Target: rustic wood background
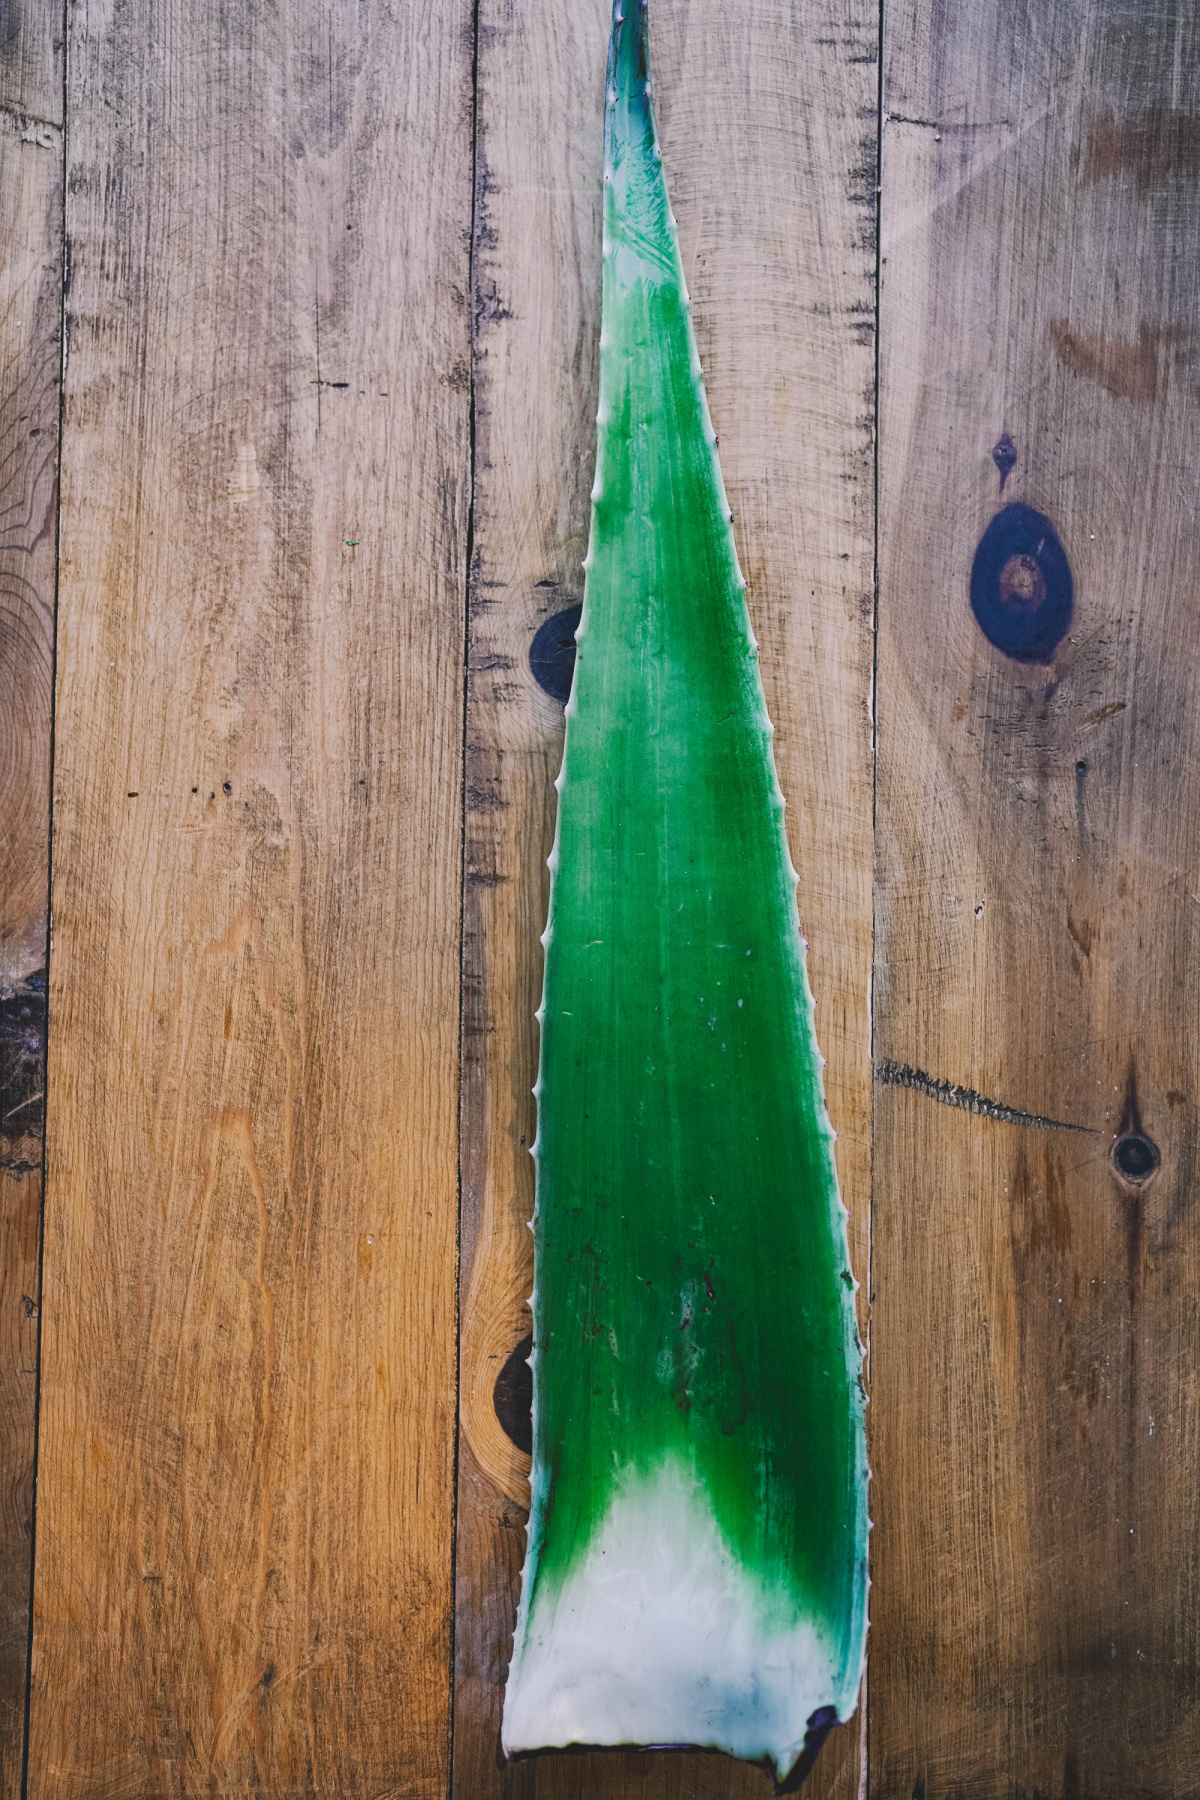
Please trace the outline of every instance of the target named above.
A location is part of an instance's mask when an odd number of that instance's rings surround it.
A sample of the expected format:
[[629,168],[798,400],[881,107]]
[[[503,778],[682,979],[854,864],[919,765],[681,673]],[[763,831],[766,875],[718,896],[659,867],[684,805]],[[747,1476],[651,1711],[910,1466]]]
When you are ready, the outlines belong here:
[[[534,1020],[562,709],[530,675],[533,632],[581,597],[596,401],[604,0],[1,1],[0,81],[0,1800],[333,1796],[333,1800],[744,1800],[770,1792],[764,1774],[715,1755],[560,1754],[505,1768],[497,1734],[529,1490],[518,1393],[531,1265]],[[772,714],[870,1355],[874,1586],[867,1704],[827,1745],[808,1789],[823,1800],[1182,1800],[1200,1793],[1200,1258],[1196,1225],[1200,968],[1200,13],[1184,0],[653,0],[653,58],[666,161]],[[1051,666],[1013,662],[983,638],[967,603],[974,546],[1004,501],[1048,515],[1074,570],[1076,614]],[[1113,1139],[1136,1131],[1159,1151],[1149,1179],[1121,1175]]]

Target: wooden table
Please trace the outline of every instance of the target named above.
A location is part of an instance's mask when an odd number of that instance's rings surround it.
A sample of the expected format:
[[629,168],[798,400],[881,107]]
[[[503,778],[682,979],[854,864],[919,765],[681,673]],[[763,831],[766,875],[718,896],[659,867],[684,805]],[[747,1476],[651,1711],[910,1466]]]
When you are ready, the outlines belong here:
[[[533,633],[581,598],[596,403],[604,0],[250,0],[249,5],[23,0],[0,23],[0,1798],[330,1797],[334,1800],[710,1800],[767,1794],[765,1776],[716,1756],[589,1754],[502,1766],[497,1729],[529,1492],[512,1355],[530,1328],[534,1019],[562,710],[529,671]],[[870,1356],[874,1592],[867,1706],[827,1745],[809,1791],[832,1800],[1181,1800],[1200,1793],[1200,1265],[1196,1213],[1200,1036],[1200,535],[1200,12],[1179,0],[970,0],[652,0],[656,86],[666,161],[772,716]],[[1043,514],[1070,564],[1075,610],[1051,660],[1020,661],[987,641],[969,604],[975,546],[1005,504]]]

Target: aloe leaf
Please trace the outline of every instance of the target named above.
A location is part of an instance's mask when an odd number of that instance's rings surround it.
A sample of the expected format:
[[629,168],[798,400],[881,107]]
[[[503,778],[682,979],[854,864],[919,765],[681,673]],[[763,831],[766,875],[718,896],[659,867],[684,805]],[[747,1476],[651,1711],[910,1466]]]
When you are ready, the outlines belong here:
[[867,1477],[854,1291],[779,789],[757,658],[663,172],[650,91],[645,4],[617,0],[607,70],[602,320],[597,460],[583,611],[566,730],[545,948],[536,1160],[532,1513],[502,1734],[508,1754],[573,1743],[710,1745],[790,1771],[823,1725],[854,1711],[866,1639]]

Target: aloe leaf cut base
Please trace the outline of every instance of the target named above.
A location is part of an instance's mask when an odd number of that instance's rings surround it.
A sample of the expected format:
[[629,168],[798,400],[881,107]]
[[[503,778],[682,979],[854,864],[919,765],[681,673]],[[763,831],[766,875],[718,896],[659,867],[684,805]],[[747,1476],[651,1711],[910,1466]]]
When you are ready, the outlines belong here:
[[559,792],[542,1008],[536,1156],[533,1505],[501,1738],[507,1754],[575,1743],[712,1746],[791,1771],[813,1720],[852,1713],[862,1672],[867,1619],[867,1481],[859,1341],[847,1244],[769,724],[661,162],[649,86],[645,6],[617,0],[607,75],[600,407],[591,541]]
[[536,1633],[524,1643],[519,1679],[512,1683],[505,1716],[505,1741],[510,1750],[551,1745],[708,1745],[788,1771],[801,1753],[811,1717],[832,1699],[834,1650],[815,1621],[777,1603],[724,1539],[701,1482],[692,1470],[664,1463],[657,1473],[621,1483],[581,1563],[539,1608]]

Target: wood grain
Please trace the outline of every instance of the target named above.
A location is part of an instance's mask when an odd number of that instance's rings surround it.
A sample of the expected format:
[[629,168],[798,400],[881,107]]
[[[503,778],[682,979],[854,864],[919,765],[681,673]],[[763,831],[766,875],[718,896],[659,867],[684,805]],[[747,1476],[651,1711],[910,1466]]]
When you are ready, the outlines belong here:
[[[465,1800],[686,1800],[766,1793],[764,1776],[715,1756],[591,1754],[501,1765],[497,1732],[524,1539],[529,1464],[496,1417],[495,1379],[529,1329],[536,1002],[562,713],[527,666],[536,627],[581,597],[595,433],[604,1],[479,0],[423,9],[278,0],[240,11],[98,0],[69,9],[67,223],[71,254],[58,691],[45,1335],[29,1793],[38,1798],[460,1794]],[[1200,29],[1179,3],[886,0],[875,881],[871,751],[876,10],[857,0],[653,0],[653,54],[665,156],[773,720],[857,1273],[867,1273],[872,1111],[868,993],[874,905],[873,1610],[869,1771],[863,1715],[828,1743],[808,1792],[844,1800],[1179,1800],[1196,1793],[1200,1305],[1191,1180],[1200,1129],[1195,685],[1200,361]],[[27,0],[0,20],[0,1271],[0,1800],[21,1792],[39,1290],[40,1126],[61,319],[64,92],[60,8]],[[1052,664],[1016,664],[984,639],[967,603],[974,547],[1010,501],[1049,517],[1074,571],[1075,616]],[[1137,1127],[1162,1159],[1146,1182],[1117,1174],[1113,1138]],[[456,1590],[452,1597],[457,1294],[461,1311]],[[461,1281],[456,1291],[456,1138],[461,1137]]]
[[45,995],[58,432],[61,355],[62,203],[63,169],[61,7],[35,3],[6,12],[0,27],[0,431],[0,1800],[21,1793],[29,1630],[45,1068]]
[[[505,1769],[499,1758],[500,1707],[523,1556],[529,1461],[501,1431],[491,1399],[497,1374],[529,1329],[532,1099],[553,790],[561,754],[561,708],[533,682],[527,656],[537,626],[581,599],[595,443],[603,71],[610,8],[601,0],[564,9],[485,3],[480,8],[474,288],[476,460],[467,741],[461,1384],[454,1790],[465,1796],[695,1797],[769,1792],[762,1774],[721,1757],[618,1753],[546,1756]],[[870,1142],[870,1075],[867,1006],[871,932],[872,415],[876,18],[871,8],[760,0],[733,13],[715,0],[656,0],[650,31],[664,153],[771,711],[817,1001],[817,1018],[857,1268],[866,1271]],[[859,1788],[860,1720],[828,1744],[810,1792],[850,1796]]]
[[98,0],[70,11],[67,229],[71,248],[59,631],[44,1340],[29,1793],[33,1796],[442,1796],[447,1784],[455,1367],[462,688],[469,438],[467,375],[471,111],[470,6],[318,8],[292,0],[238,9]]
[[[877,1088],[872,1408],[876,1506],[870,1790],[883,1797],[1084,1796],[1096,1800],[1198,1793],[1197,1618],[1200,1566],[1196,1369],[1200,1360],[1200,1278],[1195,1227],[1200,813],[1196,706],[1200,329],[1193,256],[1200,217],[1195,9],[1074,0],[1048,8],[988,0],[966,9],[888,0],[883,179],[876,1056],[1072,1129],[1038,1127],[946,1106],[922,1084]],[[1018,456],[1002,495],[1048,516],[1073,566],[1076,610],[1052,665],[1014,662],[983,638],[967,602],[975,543],[1002,502],[993,449],[1007,432]],[[1118,1176],[1113,1138],[1139,1122],[1162,1154],[1158,1171],[1140,1185]]]

